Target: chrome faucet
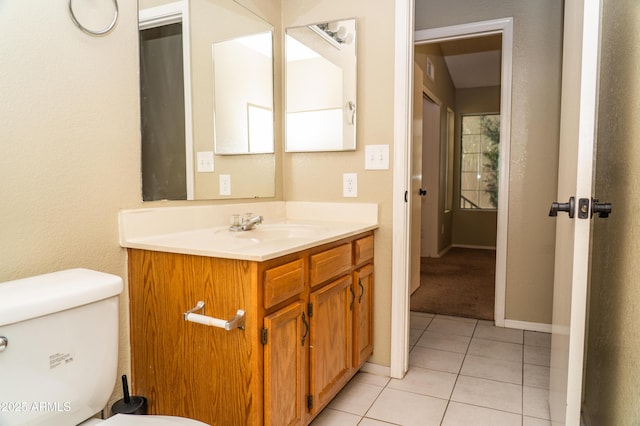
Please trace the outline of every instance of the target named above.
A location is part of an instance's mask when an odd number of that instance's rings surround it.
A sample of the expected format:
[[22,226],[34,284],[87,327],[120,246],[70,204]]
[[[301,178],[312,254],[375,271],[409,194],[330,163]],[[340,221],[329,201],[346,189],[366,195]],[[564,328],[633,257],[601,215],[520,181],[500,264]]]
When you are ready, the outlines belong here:
[[258,224],[262,223],[263,217],[259,215],[253,217],[251,213],[246,213],[241,219],[240,215],[232,215],[232,224],[229,229],[235,232],[242,231],[246,231],[254,229]]

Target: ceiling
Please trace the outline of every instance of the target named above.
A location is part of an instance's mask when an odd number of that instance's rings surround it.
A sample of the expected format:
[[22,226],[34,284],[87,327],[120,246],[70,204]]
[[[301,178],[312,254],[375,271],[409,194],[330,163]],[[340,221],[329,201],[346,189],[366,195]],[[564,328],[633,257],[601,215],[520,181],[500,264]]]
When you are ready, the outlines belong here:
[[438,43],[448,68],[451,77],[456,88],[468,88],[500,85],[501,53],[501,34],[487,36],[453,40]]

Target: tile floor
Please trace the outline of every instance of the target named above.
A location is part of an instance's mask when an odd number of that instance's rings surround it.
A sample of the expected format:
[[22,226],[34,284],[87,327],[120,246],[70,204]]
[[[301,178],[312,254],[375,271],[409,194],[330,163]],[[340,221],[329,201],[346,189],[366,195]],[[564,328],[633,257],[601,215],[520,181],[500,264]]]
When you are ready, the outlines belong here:
[[541,426],[549,425],[548,394],[550,351],[550,334],[494,327],[493,322],[411,312],[410,368],[405,378],[401,380],[360,372],[313,422],[312,426],[387,425],[418,426],[439,425]]

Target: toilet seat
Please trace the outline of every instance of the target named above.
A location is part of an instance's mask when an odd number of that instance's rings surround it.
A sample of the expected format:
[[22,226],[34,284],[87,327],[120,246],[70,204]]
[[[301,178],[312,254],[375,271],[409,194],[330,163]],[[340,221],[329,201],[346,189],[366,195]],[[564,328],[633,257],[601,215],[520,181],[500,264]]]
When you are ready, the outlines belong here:
[[150,415],[139,415],[117,414],[105,420],[100,424],[107,426],[190,426],[210,426],[207,424],[196,420],[180,417],[172,416]]

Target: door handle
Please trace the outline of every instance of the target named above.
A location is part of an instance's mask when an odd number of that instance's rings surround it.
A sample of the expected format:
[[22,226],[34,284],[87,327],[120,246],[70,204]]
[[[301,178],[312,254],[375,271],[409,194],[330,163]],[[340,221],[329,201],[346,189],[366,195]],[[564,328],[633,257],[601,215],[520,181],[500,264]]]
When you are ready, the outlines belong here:
[[549,214],[550,217],[556,217],[558,212],[567,212],[570,218],[574,218],[575,212],[575,198],[571,196],[567,203],[563,203],[553,202],[550,209]]
[[598,214],[600,218],[608,218],[610,213],[612,212],[612,204],[607,202],[599,203],[597,199],[592,199],[591,208],[591,218],[594,214]]
[[428,193],[427,192],[425,189],[421,188],[419,188],[419,194],[420,196],[424,196]]

